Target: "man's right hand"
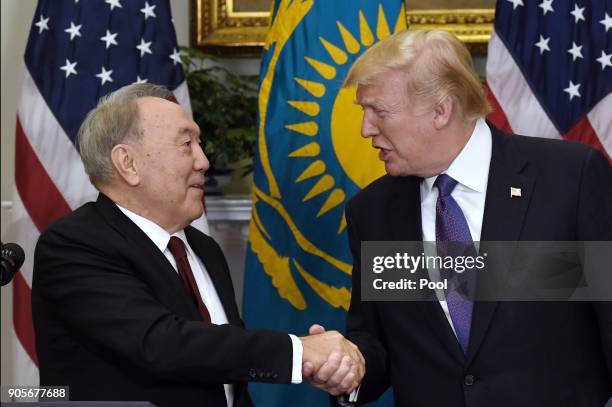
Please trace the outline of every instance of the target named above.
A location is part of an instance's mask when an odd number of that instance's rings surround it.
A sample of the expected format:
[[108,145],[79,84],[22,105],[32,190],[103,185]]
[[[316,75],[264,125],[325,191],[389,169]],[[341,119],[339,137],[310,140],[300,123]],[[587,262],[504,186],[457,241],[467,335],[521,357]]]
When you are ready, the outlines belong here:
[[310,336],[300,337],[303,347],[303,375],[313,386],[324,390],[333,395],[337,395],[349,393],[358,387],[365,373],[365,360],[356,345],[346,339],[337,331],[326,331],[321,325],[312,325],[309,331]]

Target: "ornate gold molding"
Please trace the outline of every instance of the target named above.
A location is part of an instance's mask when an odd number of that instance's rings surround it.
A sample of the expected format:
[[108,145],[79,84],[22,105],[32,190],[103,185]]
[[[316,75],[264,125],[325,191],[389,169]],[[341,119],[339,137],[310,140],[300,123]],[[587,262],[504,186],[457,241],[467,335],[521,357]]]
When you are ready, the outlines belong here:
[[269,20],[269,13],[233,12],[233,0],[191,0],[191,46],[199,47],[208,52],[226,56],[238,56],[253,57],[260,56]]
[[439,10],[429,10],[407,11],[408,28],[431,29],[443,29],[452,33],[467,44],[473,55],[486,55],[487,45],[492,33],[494,17],[494,9],[443,9]]
[[[234,0],[191,0],[191,45],[212,53],[227,56],[255,57],[260,56],[269,21],[269,12],[240,12],[234,11]],[[467,44],[474,55],[485,55],[488,41],[491,35],[494,17],[494,9],[436,9],[434,10],[419,10],[407,12],[407,19],[409,28],[435,29],[442,29],[450,31]]]

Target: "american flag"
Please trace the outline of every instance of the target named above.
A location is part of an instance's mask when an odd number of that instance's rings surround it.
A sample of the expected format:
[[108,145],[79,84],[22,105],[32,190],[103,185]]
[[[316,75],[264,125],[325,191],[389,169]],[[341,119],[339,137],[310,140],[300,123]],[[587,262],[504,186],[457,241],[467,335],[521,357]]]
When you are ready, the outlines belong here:
[[[13,320],[14,324],[13,353],[13,385],[38,385],[38,374],[30,300],[33,252],[39,234],[51,222],[88,201],[95,199],[97,194],[86,175],[75,146],[75,141],[79,127],[87,112],[94,107],[101,96],[127,84],[140,81],[162,84],[173,90],[176,100],[190,112],[189,96],[181,63],[168,0],[40,0],[35,13],[26,49],[16,127],[15,190],[13,194],[13,228],[15,240],[25,249],[26,261],[14,280]],[[201,229],[208,230],[204,218],[199,224]]]
[[498,0],[493,34],[489,46],[487,65],[487,81],[495,111],[489,118],[499,127],[523,135],[574,140],[589,144],[601,151],[610,159],[612,151],[612,0]]

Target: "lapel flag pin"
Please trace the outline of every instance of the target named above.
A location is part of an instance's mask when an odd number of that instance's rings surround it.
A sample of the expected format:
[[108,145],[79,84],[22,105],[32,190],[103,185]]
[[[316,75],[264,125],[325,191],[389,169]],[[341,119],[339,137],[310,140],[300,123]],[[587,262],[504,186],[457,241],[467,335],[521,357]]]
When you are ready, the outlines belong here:
[[521,188],[514,187],[510,187],[510,194],[511,198],[516,197],[521,197]]

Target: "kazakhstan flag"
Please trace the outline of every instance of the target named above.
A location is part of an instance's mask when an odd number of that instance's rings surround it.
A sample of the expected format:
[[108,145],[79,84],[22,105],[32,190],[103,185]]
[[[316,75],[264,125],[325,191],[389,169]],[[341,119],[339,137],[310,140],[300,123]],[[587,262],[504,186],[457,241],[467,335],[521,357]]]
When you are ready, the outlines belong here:
[[[244,304],[244,316],[247,327],[265,327],[305,336],[311,323],[320,323],[328,329],[343,331],[351,294],[351,257],[348,246],[343,212],[346,201],[369,183],[384,174],[384,167],[368,141],[360,136],[361,110],[355,103],[355,89],[341,89],[342,83],[353,61],[373,43],[406,28],[405,9],[402,0],[276,0],[273,6],[271,23],[266,41],[260,76],[258,140],[254,174],[253,209],[246,264]],[[326,394],[309,386],[251,384],[249,388],[256,406],[325,406],[330,404]],[[391,404],[388,396],[385,405]]]

